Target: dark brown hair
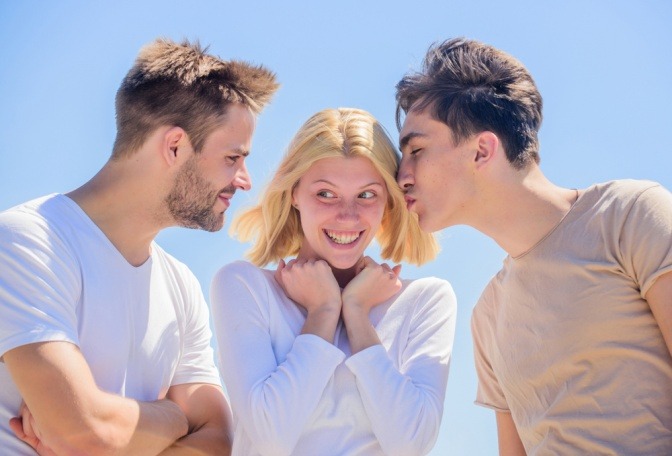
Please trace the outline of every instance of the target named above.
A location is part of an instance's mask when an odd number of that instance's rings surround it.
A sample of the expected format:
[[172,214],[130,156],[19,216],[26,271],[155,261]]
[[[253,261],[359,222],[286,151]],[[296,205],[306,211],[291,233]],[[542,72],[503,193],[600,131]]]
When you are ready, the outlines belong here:
[[462,37],[431,45],[425,57],[422,72],[408,73],[397,85],[397,126],[401,129],[401,112],[422,111],[429,108],[432,116],[447,125],[453,133],[453,141],[458,144],[474,134],[484,131],[490,131],[496,134],[502,142],[509,162],[517,169],[522,169],[532,161],[539,162],[537,134],[542,122],[542,98],[529,72],[519,61],[504,52],[485,44]]

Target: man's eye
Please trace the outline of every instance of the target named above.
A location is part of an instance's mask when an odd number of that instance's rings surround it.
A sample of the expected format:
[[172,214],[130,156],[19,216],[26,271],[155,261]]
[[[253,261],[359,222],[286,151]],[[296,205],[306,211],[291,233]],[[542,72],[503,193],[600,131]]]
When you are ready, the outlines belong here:
[[227,156],[226,158],[231,164],[235,164],[240,158],[240,156],[238,155],[235,155],[231,156]]
[[410,153],[411,156],[413,156],[420,152],[423,149],[421,148],[415,148],[417,149],[412,149]]

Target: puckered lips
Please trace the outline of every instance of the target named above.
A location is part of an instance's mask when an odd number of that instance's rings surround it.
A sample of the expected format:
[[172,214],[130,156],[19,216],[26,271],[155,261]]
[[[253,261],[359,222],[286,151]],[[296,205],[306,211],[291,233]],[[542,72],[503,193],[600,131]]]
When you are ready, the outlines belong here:
[[338,230],[324,229],[323,231],[332,243],[342,246],[348,246],[353,245],[360,239],[364,232],[365,231],[346,231]]
[[407,209],[409,209],[410,210],[415,203],[417,201],[413,197],[407,194],[404,197],[404,199],[406,203]]

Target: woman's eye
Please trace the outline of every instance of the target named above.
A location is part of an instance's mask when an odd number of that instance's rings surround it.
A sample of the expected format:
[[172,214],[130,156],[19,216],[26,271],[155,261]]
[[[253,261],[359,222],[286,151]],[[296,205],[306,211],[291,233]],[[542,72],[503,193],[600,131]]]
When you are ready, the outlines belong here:
[[319,192],[316,194],[320,197],[325,198],[331,198],[335,197],[334,193],[331,192],[326,190],[323,190]]
[[375,197],[376,195],[376,193],[372,191],[365,191],[359,194],[360,199],[361,198],[366,199],[370,199]]

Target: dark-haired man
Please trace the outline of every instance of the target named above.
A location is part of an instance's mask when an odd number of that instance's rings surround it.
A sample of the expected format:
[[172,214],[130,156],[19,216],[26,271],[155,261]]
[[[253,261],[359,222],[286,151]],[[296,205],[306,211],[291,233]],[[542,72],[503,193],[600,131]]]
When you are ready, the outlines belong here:
[[608,182],[580,190],[562,188],[549,181],[539,169],[537,133],[542,121],[542,99],[529,73],[521,63],[504,52],[473,40],[453,39],[430,47],[421,72],[406,75],[397,86],[398,122],[402,111],[407,113],[399,136],[403,156],[398,178],[410,209],[418,214],[421,227],[428,232],[459,224],[470,225],[494,239],[508,254],[501,271],[489,282],[473,312],[472,327],[479,384],[476,403],[496,410],[500,455],[539,454],[672,454],[672,194],[654,182],[627,180]]
[[211,56],[198,45],[159,40],[144,47],[118,90],[116,99],[117,135],[110,161],[87,183],[70,193],[48,195],[0,213],[0,395],[0,446],[6,454],[227,454],[230,450],[230,412],[213,359],[207,307],[198,282],[188,268],[166,253],[153,240],[159,231],[169,226],[183,226],[214,231],[221,229],[229,202],[237,190],[249,190],[251,182],[245,165],[257,116],[277,88],[274,75],[264,68]]

